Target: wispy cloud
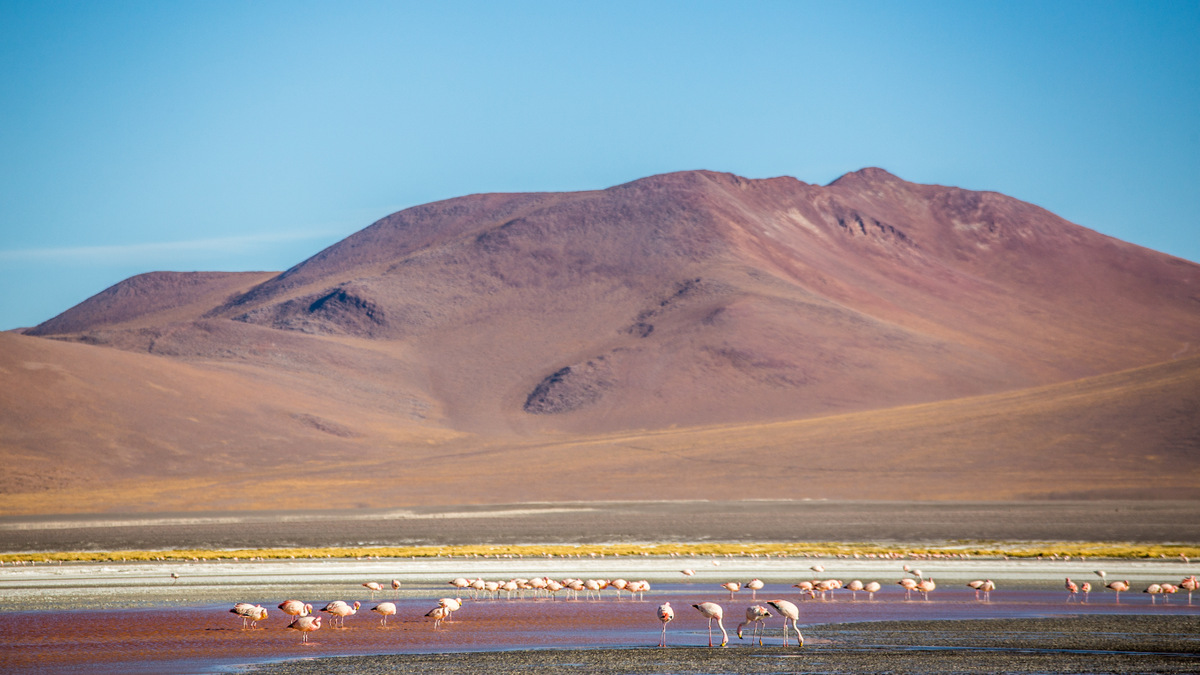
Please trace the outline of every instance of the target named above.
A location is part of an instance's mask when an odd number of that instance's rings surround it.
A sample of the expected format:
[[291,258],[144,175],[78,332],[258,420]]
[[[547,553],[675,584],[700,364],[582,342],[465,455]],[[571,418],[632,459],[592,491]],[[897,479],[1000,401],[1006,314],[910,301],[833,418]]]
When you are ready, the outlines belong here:
[[148,242],[108,245],[74,246],[0,250],[0,262],[51,262],[74,263],[97,262],[116,263],[143,260],[173,259],[218,253],[243,255],[274,245],[333,239],[347,233],[333,230],[263,233],[168,242]]

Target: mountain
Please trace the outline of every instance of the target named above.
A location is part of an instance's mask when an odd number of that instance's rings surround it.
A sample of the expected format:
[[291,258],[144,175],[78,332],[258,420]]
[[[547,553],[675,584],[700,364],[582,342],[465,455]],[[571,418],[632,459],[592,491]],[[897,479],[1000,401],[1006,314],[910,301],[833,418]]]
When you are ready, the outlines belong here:
[[[590,464],[575,451],[614,434],[696,439],[703,446],[671,453],[709,453],[712,429],[789,429],[763,452],[789,466],[804,467],[821,448],[798,449],[788,435],[817,423],[839,430],[825,444],[914,406],[931,406],[926,431],[962,402],[1026,394],[1061,412],[1059,417],[1003,409],[1030,430],[939,449],[929,464],[942,467],[975,450],[993,458],[1079,457],[1079,438],[1111,447],[1096,423],[1083,424],[1070,386],[1125,372],[1157,383],[1179,368],[1190,374],[1182,385],[1121,387],[1102,404],[1112,420],[1125,420],[1127,450],[1177,458],[1200,451],[1200,415],[1187,415],[1200,339],[1200,265],[1111,239],[1005,195],[906,182],[880,169],[863,169],[820,187],[789,178],[757,180],[703,171],[666,174],[589,192],[474,195],[423,205],[387,217],[280,274],[155,273],[126,280],[18,337],[4,352],[29,351],[26,362],[50,364],[27,373],[12,359],[2,367],[25,376],[21,391],[47,395],[31,412],[4,419],[2,452],[27,459],[55,455],[107,468],[90,477],[115,481],[160,475],[158,461],[187,475],[253,475],[278,484],[308,465],[321,477],[398,458],[452,481],[448,458],[503,463],[545,448],[546,476]],[[621,473],[583,485],[591,496],[649,497],[619,487]],[[43,467],[37,477],[8,475],[8,485],[82,486]],[[490,501],[485,482],[441,500]],[[288,462],[295,447],[321,447],[322,461]],[[1031,479],[1029,487],[1008,486],[1002,494],[1043,495],[1052,488]],[[1104,494],[1132,494],[1128,483],[1092,485]],[[174,391],[167,410],[145,382]],[[708,480],[719,480],[728,463],[710,457]],[[1182,406],[1177,416],[1155,422],[1149,410]],[[218,462],[205,456],[219,437],[228,456]],[[889,479],[883,468],[867,471],[876,486]],[[1062,441],[1057,428],[1073,428],[1076,441]],[[97,456],[91,443],[102,436],[105,450]],[[894,449],[894,436],[870,441]],[[974,417],[961,436],[984,423]]]

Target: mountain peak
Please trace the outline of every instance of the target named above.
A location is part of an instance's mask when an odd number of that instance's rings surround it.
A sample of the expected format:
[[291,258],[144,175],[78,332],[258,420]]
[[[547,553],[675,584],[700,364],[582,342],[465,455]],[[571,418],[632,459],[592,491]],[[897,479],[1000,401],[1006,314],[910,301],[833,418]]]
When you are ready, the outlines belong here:
[[907,182],[880,167],[866,167],[855,171],[844,174],[829,184],[831,186],[855,186],[890,183],[903,184]]

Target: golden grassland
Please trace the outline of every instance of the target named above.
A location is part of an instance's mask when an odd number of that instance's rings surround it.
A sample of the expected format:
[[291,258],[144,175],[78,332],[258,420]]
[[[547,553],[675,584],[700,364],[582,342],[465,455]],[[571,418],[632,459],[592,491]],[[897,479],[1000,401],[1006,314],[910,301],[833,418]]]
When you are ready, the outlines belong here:
[[916,557],[1052,558],[1165,559],[1200,557],[1200,546],[1169,544],[1135,544],[1112,542],[955,542],[940,546],[888,546],[860,543],[797,542],[793,543],[707,543],[701,544],[673,543],[581,545],[509,545],[235,549],[220,550],[204,549],[46,552],[0,554],[0,562],[104,562],[127,561],[272,560],[395,558],[491,558],[690,556],[801,556],[905,558]]

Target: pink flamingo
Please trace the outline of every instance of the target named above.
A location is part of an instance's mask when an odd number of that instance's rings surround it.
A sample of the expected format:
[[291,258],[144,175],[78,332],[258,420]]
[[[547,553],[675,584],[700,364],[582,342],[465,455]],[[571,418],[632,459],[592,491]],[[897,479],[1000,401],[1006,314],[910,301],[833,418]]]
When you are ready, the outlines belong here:
[[243,631],[247,628],[254,628],[257,622],[267,618],[267,610],[257,605],[252,605],[248,603],[237,603],[230,611],[243,619]]
[[752,601],[756,600],[756,592],[764,587],[764,582],[759,579],[755,578],[745,584],[745,588],[752,590]]
[[1179,586],[1188,591],[1188,601],[1189,607],[1192,603],[1192,593],[1200,587],[1200,582],[1198,582],[1196,576],[1192,575],[1182,580]]
[[1068,596],[1066,602],[1069,602],[1073,599],[1077,599],[1077,594],[1079,590],[1078,586],[1067,576],[1065,583],[1065,587],[1068,592]]
[[658,617],[662,624],[662,633],[658,647],[666,647],[666,632],[667,624],[674,619],[674,612],[669,602],[666,602],[658,607],[657,613]]
[[395,604],[391,602],[383,602],[372,608],[372,611],[376,612],[382,615],[381,621],[381,625],[386,626],[387,617],[397,614],[397,608]]
[[728,635],[723,626],[723,610],[721,606],[715,603],[708,602],[691,605],[708,619],[708,629],[709,647],[712,647],[712,639],[711,624],[714,619],[717,621],[723,637],[720,647],[726,647],[728,640]]
[[1080,585],[1080,590],[1084,595],[1083,603],[1087,604],[1090,592],[1092,588],[1090,582],[1082,582]]
[[297,616],[288,626],[289,629],[293,629],[301,631],[302,637],[302,643],[307,643],[308,639],[308,633],[320,629],[322,618],[319,616],[306,616]]
[[917,580],[910,578],[903,578],[897,582],[897,583],[905,589],[906,593],[905,597],[908,601],[911,597],[911,592],[917,588]]
[[798,628],[797,623],[799,616],[799,611],[797,605],[785,600],[774,600],[767,603],[773,607],[784,617],[784,646],[788,646],[788,622],[790,621],[796,633],[798,641],[798,646],[803,647],[804,643],[804,639]]
[[865,586],[859,579],[853,579],[844,587],[852,592],[852,601],[856,601],[856,595],[858,591],[864,590]]
[[366,582],[361,585],[369,590],[372,600],[374,597],[375,593],[380,591],[383,589],[382,585],[377,582]]
[[932,577],[924,579],[917,583],[917,588],[923,595],[925,600],[928,601],[928,593],[936,589],[936,585]]
[[873,581],[867,583],[863,588],[869,595],[869,600],[873,601],[874,593],[880,590],[881,586],[878,582]]
[[434,619],[434,630],[438,629],[443,621],[449,616],[450,612],[446,607],[439,605],[425,614],[425,616]]
[[731,602],[734,598],[734,595],[741,587],[740,583],[736,582],[728,582],[721,585],[721,587],[729,591]]
[[347,603],[338,599],[326,605],[321,611],[329,613],[334,617],[340,627],[344,628],[345,617],[356,613],[361,606],[360,602],[355,601],[352,607]]
[[312,605],[296,600],[286,600],[277,607],[287,615],[302,617],[311,614],[313,610]]
[[754,605],[746,609],[746,621],[737,625],[736,633],[739,639],[743,639],[742,631],[745,626],[752,625],[752,638],[757,635],[761,647],[763,645],[762,636],[762,631],[765,619],[773,615],[766,608],[760,605]]
[[1120,592],[1129,590],[1129,583],[1126,579],[1125,581],[1116,581],[1108,583],[1106,586],[1116,592],[1116,603],[1119,604]]

